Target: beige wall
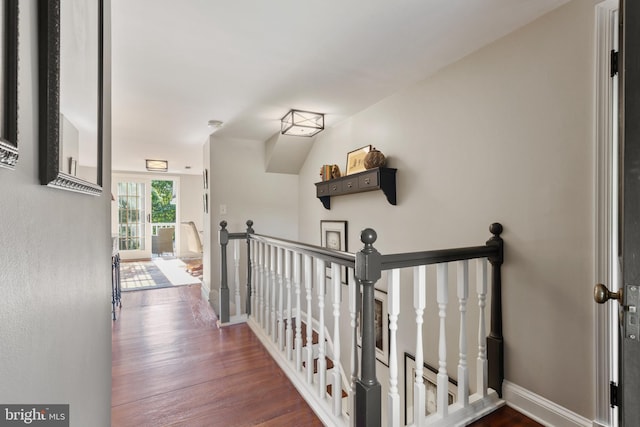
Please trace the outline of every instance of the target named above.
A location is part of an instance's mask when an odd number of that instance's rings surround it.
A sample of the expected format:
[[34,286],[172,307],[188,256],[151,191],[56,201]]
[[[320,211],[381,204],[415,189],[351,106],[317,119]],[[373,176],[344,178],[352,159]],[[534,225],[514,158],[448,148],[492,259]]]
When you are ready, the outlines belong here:
[[[109,191],[96,197],[54,189],[40,185],[38,174],[38,115],[36,17],[36,0],[20,0],[19,93],[19,130],[18,137],[20,156],[16,171],[0,169],[0,214],[2,231],[0,241],[0,285],[2,289],[2,308],[0,312],[0,402],[25,404],[70,403],[72,425],[81,426],[109,426],[111,390],[111,329]],[[107,190],[110,186],[111,145],[110,124],[110,25],[106,24],[105,123],[103,184]],[[105,7],[107,23],[109,19],[110,1],[106,0]]]
[[[319,135],[299,175],[299,236],[302,241],[318,244],[320,219],[349,220],[349,251],[359,249],[359,231],[367,226],[378,230],[377,248],[383,253],[481,244],[490,237],[487,226],[496,220],[504,224],[506,245],[503,286],[506,379],[590,419],[594,416],[593,302],[591,298],[594,254],[594,103],[594,1],[575,0],[516,32],[446,68],[426,80],[371,107]],[[367,144],[372,144],[388,156],[388,166],[398,168],[398,206],[390,206],[380,191],[332,198],[332,210],[325,210],[314,195],[319,165],[333,163],[344,165],[347,152]]]
[[[242,232],[246,230],[246,221],[250,219],[254,221],[255,233],[277,236],[293,240],[297,239],[298,219],[297,215],[298,177],[295,175],[265,172],[265,148],[262,142],[243,140],[229,140],[217,138],[213,134],[204,146],[205,159],[209,159],[209,214],[205,216],[205,253],[210,257],[204,264],[204,281],[207,288],[213,292],[211,296],[214,308],[217,308],[217,290],[220,285],[220,273],[219,264],[220,254],[219,237],[220,223],[223,219],[228,222],[228,231],[233,232]],[[224,215],[220,213],[220,205],[225,205],[228,212]]]

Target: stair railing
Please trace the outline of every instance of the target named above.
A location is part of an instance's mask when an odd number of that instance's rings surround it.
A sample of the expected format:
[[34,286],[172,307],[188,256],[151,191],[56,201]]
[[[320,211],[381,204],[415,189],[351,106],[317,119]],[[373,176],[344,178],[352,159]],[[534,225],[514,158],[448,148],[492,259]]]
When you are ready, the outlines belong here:
[[[230,240],[247,240],[247,283],[245,292],[248,323],[310,405],[326,425],[347,426],[464,425],[501,405],[502,383],[504,377],[501,296],[501,267],[503,259],[502,225],[495,223],[490,228],[493,237],[482,246],[386,255],[381,255],[373,246],[378,236],[373,229],[364,229],[361,235],[364,248],[355,254],[255,234],[250,220],[246,233],[229,233],[223,220],[220,233],[221,251],[221,297],[220,321],[229,322],[229,290],[227,280],[226,246]],[[425,380],[423,330],[428,282],[427,266],[434,266],[438,325],[438,370],[432,385],[438,390],[433,413],[429,413]],[[382,411],[382,387],[376,376],[376,326],[375,290],[384,270],[388,273],[388,364],[389,368],[387,404]],[[452,400],[447,363],[447,309],[450,284],[449,275],[450,264],[456,266],[457,278],[454,286],[459,305],[458,360],[456,398]],[[478,340],[476,393],[470,395],[467,341],[467,312],[470,284],[469,263],[473,259],[476,263],[476,294],[478,301]],[[397,332],[400,318],[415,313],[415,370],[413,379],[405,377],[405,396],[400,395],[399,388]],[[234,250],[236,310],[240,300],[239,250],[236,244]],[[401,289],[409,289],[414,310],[401,309]],[[347,324],[350,352],[343,356],[341,348],[343,324]],[[342,359],[350,366],[351,384],[345,387],[340,368]],[[486,334],[486,301],[490,291],[491,302],[491,330]],[[341,319],[344,280],[346,284],[348,319]],[[314,321],[318,326],[317,352],[314,352],[312,338]],[[326,352],[326,334],[330,334],[334,351]],[[413,270],[413,285],[406,284],[406,270]],[[341,389],[348,393],[347,407],[343,409]],[[330,354],[334,368],[327,371],[326,358]],[[489,290],[487,262],[491,264],[491,286]],[[306,326],[306,344],[302,338],[302,321]],[[347,278],[341,277],[342,266],[347,268]],[[331,397],[327,392],[327,382],[331,383]],[[404,419],[400,406],[404,399]]]

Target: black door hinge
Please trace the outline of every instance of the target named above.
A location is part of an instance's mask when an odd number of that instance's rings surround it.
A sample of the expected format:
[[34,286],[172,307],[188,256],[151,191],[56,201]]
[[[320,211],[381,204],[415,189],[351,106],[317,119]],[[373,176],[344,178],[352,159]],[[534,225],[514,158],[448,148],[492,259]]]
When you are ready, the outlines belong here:
[[619,55],[617,51],[613,50],[611,50],[610,57],[610,76],[613,77],[617,74],[618,74],[619,68]]
[[619,401],[619,388],[616,383],[612,382],[610,382],[610,405],[612,408],[618,406],[619,406],[620,402]]

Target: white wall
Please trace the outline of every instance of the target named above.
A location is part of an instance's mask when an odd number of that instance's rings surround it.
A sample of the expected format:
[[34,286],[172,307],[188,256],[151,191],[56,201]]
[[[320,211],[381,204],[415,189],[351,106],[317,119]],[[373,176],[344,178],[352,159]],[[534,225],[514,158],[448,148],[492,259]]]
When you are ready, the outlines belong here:
[[[497,221],[504,225],[505,259],[503,274],[504,335],[507,379],[590,419],[594,416],[593,300],[591,296],[593,283],[594,105],[594,1],[575,0],[516,32],[440,71],[435,75],[375,105],[319,135],[299,176],[299,236],[302,241],[319,244],[319,223],[321,219],[349,220],[349,251],[359,250],[359,231],[370,226],[378,232],[377,250],[387,253],[483,244],[490,236],[488,225]],[[347,152],[370,143],[388,156],[388,166],[398,168],[398,206],[391,206],[380,191],[331,198],[331,210],[325,210],[315,196],[314,182],[318,181],[318,168],[323,164],[345,164]]]
[[[110,426],[111,372],[111,340],[109,191],[96,197],[54,189],[40,185],[38,174],[38,116],[36,12],[37,0],[20,0],[19,93],[19,127],[18,138],[20,157],[16,170],[0,169],[0,215],[2,227],[0,251],[0,284],[2,288],[2,309],[0,313],[0,379],[0,403],[70,403],[72,426]],[[104,170],[109,172],[111,163],[110,104],[110,0],[105,2],[106,29]],[[104,173],[103,182],[106,189],[110,187],[110,173]]]
[[[220,273],[219,268],[220,250],[218,240],[219,225],[222,220],[228,221],[228,229],[232,232],[242,232],[246,230],[246,220],[253,219],[255,233],[277,236],[293,240],[297,239],[298,219],[298,177],[294,175],[265,172],[265,148],[263,142],[244,140],[223,140],[212,135],[205,145],[205,159],[209,158],[209,214],[205,216],[205,253],[211,257],[204,264],[204,276],[205,286],[214,293],[220,286]],[[215,309],[217,306],[217,293],[210,297]],[[220,205],[226,205],[227,214],[220,214]]]

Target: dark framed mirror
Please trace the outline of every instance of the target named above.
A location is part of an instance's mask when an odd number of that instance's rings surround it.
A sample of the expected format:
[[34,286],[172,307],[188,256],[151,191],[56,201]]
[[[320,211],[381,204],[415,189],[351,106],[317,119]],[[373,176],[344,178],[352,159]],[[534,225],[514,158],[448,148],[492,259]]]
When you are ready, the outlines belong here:
[[18,0],[0,0],[0,56],[1,60],[0,65],[0,167],[14,169],[18,160],[17,131],[17,83],[18,61]]
[[103,78],[103,0],[38,0],[38,51],[39,73],[39,140],[40,156],[39,163],[41,184],[57,188],[99,196],[102,191]]

